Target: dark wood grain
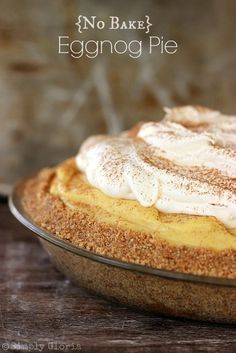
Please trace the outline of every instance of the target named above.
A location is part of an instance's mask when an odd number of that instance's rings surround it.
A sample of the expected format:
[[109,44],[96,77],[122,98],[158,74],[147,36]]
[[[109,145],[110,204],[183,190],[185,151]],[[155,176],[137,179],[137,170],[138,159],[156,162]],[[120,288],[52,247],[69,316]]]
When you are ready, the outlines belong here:
[[134,311],[108,302],[72,284],[54,269],[35,236],[33,235],[15,220],[8,210],[6,203],[1,199],[0,204],[0,257],[1,261],[0,284],[0,303],[1,307],[0,318],[0,351],[9,347],[8,351],[35,351],[52,351],[52,344],[55,351],[68,352],[76,351],[87,352],[189,352],[236,352],[236,326],[231,326],[211,324],[165,318]]

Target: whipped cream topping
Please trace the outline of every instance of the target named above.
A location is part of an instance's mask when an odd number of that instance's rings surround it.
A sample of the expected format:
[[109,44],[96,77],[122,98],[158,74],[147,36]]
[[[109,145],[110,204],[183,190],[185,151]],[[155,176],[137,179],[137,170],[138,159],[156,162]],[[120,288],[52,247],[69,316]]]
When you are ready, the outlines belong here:
[[236,116],[225,115],[220,113],[219,111],[214,111],[210,109],[204,107],[198,106],[184,106],[171,109],[167,108],[164,108],[166,114],[163,120],[175,122],[183,125],[193,130],[198,131],[203,131],[213,133],[220,138],[225,147],[226,146],[236,149]]
[[213,216],[230,228],[236,228],[236,152],[233,148],[225,147],[225,143],[221,135],[199,131],[193,131],[179,124],[164,119],[164,121],[144,123],[135,129],[135,133],[129,133],[117,137],[105,136],[95,136],[86,140],[76,157],[76,164],[79,170],[85,173],[89,183],[111,197],[134,199],[145,207],[155,206],[160,211],[170,213],[178,213],[208,216]]
[[228,149],[222,148],[224,143],[219,136],[208,133],[196,133],[178,124],[169,122],[163,122],[159,123],[148,123],[144,124],[138,133],[137,136],[143,139],[148,144],[154,147],[157,154],[174,162],[181,165],[200,166],[211,168],[216,168],[221,171],[221,173],[232,178],[236,178],[236,151],[232,151]]

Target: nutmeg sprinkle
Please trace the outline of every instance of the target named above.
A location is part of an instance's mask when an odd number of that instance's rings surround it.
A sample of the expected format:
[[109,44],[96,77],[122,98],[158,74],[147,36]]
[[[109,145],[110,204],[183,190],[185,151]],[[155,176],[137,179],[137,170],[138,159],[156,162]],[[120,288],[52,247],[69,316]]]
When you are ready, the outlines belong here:
[[[85,141],[76,157],[76,164],[79,170],[84,172],[90,184],[96,187],[111,197],[130,199],[135,199],[145,207],[154,206],[162,212],[191,214],[196,215],[213,216],[230,228],[236,228],[236,148],[225,140],[225,132],[221,128],[223,123],[225,124],[225,115],[219,121],[219,125],[212,119],[217,114],[208,110],[192,108],[188,107],[187,112],[194,113],[192,125],[207,124],[206,116],[209,120],[208,126],[214,126],[215,131],[209,129],[205,131],[188,128],[181,123],[181,112],[175,111],[172,115],[175,121],[171,121],[171,111],[168,111],[166,118],[160,122],[153,122],[141,123],[130,131],[117,137],[107,136],[92,137]],[[184,110],[183,115],[183,122],[192,120]],[[230,122],[235,124],[236,119],[231,118]]]

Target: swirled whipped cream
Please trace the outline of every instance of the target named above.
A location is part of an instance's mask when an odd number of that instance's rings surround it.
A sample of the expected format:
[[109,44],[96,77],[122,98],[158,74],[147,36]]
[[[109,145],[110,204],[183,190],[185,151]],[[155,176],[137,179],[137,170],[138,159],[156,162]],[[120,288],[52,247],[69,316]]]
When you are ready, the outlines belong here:
[[192,129],[194,131],[205,131],[213,133],[220,136],[222,143],[226,146],[236,149],[236,116],[225,115],[220,113],[219,111],[215,111],[204,107],[198,106],[184,106],[171,109],[167,108],[164,108],[166,114],[163,120],[175,122],[183,125],[188,128]]
[[97,136],[91,137],[85,141],[76,157],[76,164],[79,170],[85,173],[89,183],[111,197],[137,200],[144,207],[155,206],[158,210],[168,213],[178,213],[208,216],[213,216],[230,228],[236,228],[236,150],[225,146],[224,136],[219,133],[200,131],[193,131],[180,124],[164,119],[163,121],[143,123],[126,134],[117,137],[105,136]]

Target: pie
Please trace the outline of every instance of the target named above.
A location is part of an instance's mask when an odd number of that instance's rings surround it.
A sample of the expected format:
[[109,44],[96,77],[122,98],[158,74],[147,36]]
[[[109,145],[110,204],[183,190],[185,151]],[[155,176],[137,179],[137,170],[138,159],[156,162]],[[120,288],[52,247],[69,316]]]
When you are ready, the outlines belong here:
[[199,275],[236,279],[236,117],[224,115],[203,107],[186,106],[167,110],[162,121],[140,123],[132,129],[117,136],[101,135],[89,137],[82,145],[77,155],[52,168],[46,168],[22,184],[22,197],[24,208],[34,222],[44,229],[76,246],[111,258],[156,268]]

